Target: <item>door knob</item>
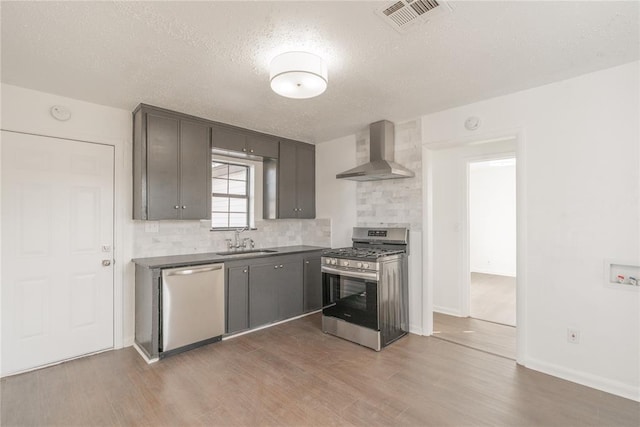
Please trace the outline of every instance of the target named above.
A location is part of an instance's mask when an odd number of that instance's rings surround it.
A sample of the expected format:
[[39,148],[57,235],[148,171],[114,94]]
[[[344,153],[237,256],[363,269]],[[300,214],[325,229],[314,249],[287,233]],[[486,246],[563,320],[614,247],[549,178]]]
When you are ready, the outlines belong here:
[[102,260],[102,266],[105,266],[106,267],[111,265],[111,260]]

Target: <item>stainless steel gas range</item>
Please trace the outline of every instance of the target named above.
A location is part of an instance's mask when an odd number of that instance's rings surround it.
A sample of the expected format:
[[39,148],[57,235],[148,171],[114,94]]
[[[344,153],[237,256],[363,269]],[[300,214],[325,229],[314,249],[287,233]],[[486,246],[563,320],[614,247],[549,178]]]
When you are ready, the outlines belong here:
[[324,332],[352,341],[377,351],[408,333],[408,264],[407,260],[409,232],[407,228],[378,228],[354,227],[352,237],[353,247],[327,250],[322,253],[323,306],[322,327]]

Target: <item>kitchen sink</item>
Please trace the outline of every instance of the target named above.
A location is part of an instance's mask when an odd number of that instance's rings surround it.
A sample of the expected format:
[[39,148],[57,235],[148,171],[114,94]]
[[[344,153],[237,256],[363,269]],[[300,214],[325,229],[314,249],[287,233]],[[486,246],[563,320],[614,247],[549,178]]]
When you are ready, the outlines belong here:
[[254,249],[250,250],[234,251],[219,252],[215,255],[228,256],[232,256],[237,257],[255,255],[268,254],[277,252],[276,250]]

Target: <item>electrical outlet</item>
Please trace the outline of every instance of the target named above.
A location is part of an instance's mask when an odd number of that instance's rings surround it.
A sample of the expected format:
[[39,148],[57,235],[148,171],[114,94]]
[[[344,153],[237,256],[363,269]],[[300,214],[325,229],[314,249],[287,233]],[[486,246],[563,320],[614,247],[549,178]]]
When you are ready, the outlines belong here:
[[580,331],[576,329],[569,329],[571,328],[567,329],[567,340],[569,343],[578,344],[580,339]]

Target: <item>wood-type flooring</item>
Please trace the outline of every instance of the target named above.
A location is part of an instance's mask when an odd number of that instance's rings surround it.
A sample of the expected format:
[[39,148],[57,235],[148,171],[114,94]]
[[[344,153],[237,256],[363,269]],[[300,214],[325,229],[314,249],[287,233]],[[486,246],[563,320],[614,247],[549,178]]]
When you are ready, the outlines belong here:
[[307,317],[197,349],[147,365],[133,348],[107,352],[1,380],[1,426],[90,426],[94,425],[211,426],[333,426],[634,426],[640,425],[640,404],[632,401],[520,367],[510,360],[431,337],[407,336],[379,352],[321,333],[318,313]]
[[472,272],[470,276],[470,316],[474,318],[514,326],[516,325],[516,277],[504,276]]
[[516,328],[511,326],[504,325],[480,320],[467,317],[460,317],[452,316],[440,313],[433,313],[434,327],[434,337],[470,347],[471,348],[487,352],[515,360],[516,358]]

